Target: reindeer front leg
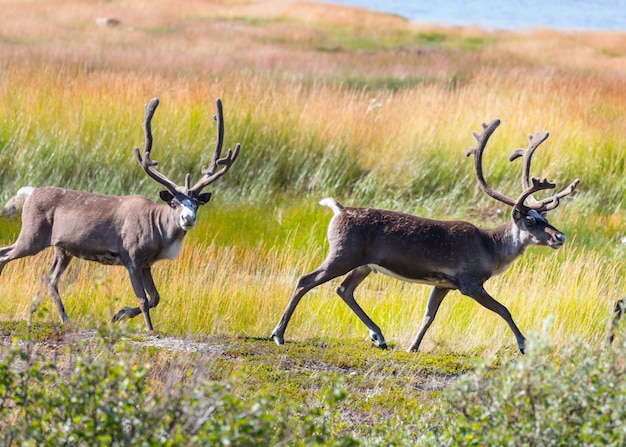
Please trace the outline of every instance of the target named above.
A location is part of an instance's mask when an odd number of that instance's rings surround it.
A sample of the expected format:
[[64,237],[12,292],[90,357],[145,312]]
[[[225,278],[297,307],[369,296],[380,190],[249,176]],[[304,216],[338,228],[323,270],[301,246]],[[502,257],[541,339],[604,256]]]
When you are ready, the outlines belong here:
[[150,267],[144,267],[142,270],[143,284],[146,291],[150,299],[148,303],[150,309],[156,307],[160,301],[160,296],[155,284],[152,276]]
[[[121,310],[113,317],[112,322],[116,322],[128,318],[132,318],[140,314],[143,314],[146,322],[147,330],[151,332],[154,330],[150,319],[149,310],[151,306],[147,298],[144,282],[144,269],[140,267],[131,266],[127,267],[129,272],[131,283],[136,296],[139,302],[139,307],[126,307]],[[149,280],[148,282],[152,289],[156,291],[152,278],[148,267]],[[156,300],[158,303],[158,293]]]
[[408,350],[409,352],[418,350],[421,343],[427,331],[431,325],[443,300],[450,290],[445,288],[434,287],[430,295],[425,313],[422,320],[421,326],[418,332],[418,334],[414,342]]
[[526,339],[525,338],[515,323],[508,309],[503,305],[497,301],[486,291],[482,285],[466,289],[458,289],[461,293],[472,298],[486,308],[494,312],[503,318],[509,326],[511,330],[516,338],[520,352],[525,355],[526,346],[525,343]]

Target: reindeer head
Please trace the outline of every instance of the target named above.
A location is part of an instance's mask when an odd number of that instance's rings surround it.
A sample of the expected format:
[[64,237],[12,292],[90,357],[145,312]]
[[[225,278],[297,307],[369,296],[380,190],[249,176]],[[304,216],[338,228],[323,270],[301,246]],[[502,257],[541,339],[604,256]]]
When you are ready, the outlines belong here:
[[145,136],[145,146],[143,156],[141,156],[139,148],[134,148],[137,158],[144,171],[153,179],[167,188],[160,192],[160,198],[168,204],[177,214],[179,226],[185,231],[189,231],[195,226],[197,217],[197,209],[202,205],[208,203],[211,197],[211,193],[200,193],[204,188],[218,179],[228,171],[238,156],[241,144],[237,144],[234,150],[229,149],[226,157],[220,158],[223,144],[224,134],[222,103],[220,99],[216,101],[217,113],[214,117],[218,124],[218,136],[214,153],[209,168],[202,167],[202,178],[192,187],[190,181],[190,173],[186,175],[184,187],[179,186],[155,169],[158,163],[150,158],[152,143],[151,121],[159,102],[158,98],[154,98],[145,107],[145,117],[143,125]]
[[537,133],[533,136],[529,135],[529,148],[515,150],[509,158],[510,162],[519,157],[523,157],[524,163],[522,175],[522,185],[523,191],[517,199],[513,199],[492,189],[485,181],[482,171],[482,156],[488,140],[500,123],[500,119],[494,119],[489,124],[482,123],[483,131],[479,134],[472,132],[478,144],[466,150],[466,156],[474,155],[474,162],[476,175],[480,188],[489,196],[512,207],[512,213],[513,229],[522,245],[544,245],[555,249],[560,248],[564,243],[567,236],[550,224],[546,218],[547,212],[556,208],[559,204],[561,199],[573,192],[579,182],[579,179],[574,180],[569,186],[560,192],[540,201],[533,200],[532,195],[538,191],[556,188],[555,184],[548,181],[530,177],[530,165],[533,152],[550,135],[546,132]]

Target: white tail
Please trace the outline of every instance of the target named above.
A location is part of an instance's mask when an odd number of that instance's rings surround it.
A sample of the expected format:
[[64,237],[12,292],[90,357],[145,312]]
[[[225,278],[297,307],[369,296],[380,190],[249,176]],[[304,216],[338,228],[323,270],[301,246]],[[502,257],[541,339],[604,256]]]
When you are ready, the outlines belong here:
[[15,216],[23,207],[26,201],[30,196],[35,188],[31,186],[26,186],[19,188],[15,196],[11,197],[7,202],[0,212],[0,216],[9,217]]
[[342,205],[333,198],[325,198],[320,201],[319,204],[328,207],[333,211],[334,215],[339,215],[344,208],[343,205]]

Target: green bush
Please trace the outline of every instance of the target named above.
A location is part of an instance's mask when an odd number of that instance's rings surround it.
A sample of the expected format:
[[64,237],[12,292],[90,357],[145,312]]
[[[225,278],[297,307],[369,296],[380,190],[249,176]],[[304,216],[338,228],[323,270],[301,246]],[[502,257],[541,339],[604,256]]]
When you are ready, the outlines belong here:
[[45,359],[51,355],[34,354],[31,345],[15,339],[12,346],[0,348],[0,444],[4,446],[100,446],[192,446],[325,445],[348,446],[357,444],[349,436],[335,436],[330,429],[336,416],[334,408],[346,395],[334,385],[321,392],[320,404],[309,408],[287,408],[278,404],[274,396],[268,395],[251,402],[239,397],[235,390],[236,379],[231,383],[217,383],[209,380],[201,373],[188,371],[183,380],[171,378],[164,383],[155,380],[150,364],[140,364],[123,342],[105,343],[86,356],[74,350],[63,355],[64,361],[57,360],[57,353],[52,353],[53,361]]
[[162,361],[158,371],[144,361],[136,346],[131,349],[120,338],[104,338],[90,342],[88,347],[73,346],[63,352],[42,344],[14,341],[12,345],[0,347],[0,446],[100,446],[227,446],[283,445],[288,446],[391,446],[415,445],[434,446],[622,446],[626,444],[626,345],[605,351],[578,345],[558,353],[542,342],[529,343],[528,356],[505,356],[478,366],[444,391],[439,402],[412,418],[398,415],[363,426],[350,425],[350,400],[341,381],[330,377],[321,388],[317,402],[285,402],[268,393],[257,394],[254,399],[244,398],[238,376],[219,381],[210,380],[210,366],[185,364],[164,366]]
[[441,407],[426,419],[422,428],[422,445],[461,446],[620,446],[626,445],[626,367],[624,346],[609,350],[577,346],[556,355],[546,344],[538,343],[529,350],[529,355],[499,361],[500,367],[486,364],[461,379],[446,391]]

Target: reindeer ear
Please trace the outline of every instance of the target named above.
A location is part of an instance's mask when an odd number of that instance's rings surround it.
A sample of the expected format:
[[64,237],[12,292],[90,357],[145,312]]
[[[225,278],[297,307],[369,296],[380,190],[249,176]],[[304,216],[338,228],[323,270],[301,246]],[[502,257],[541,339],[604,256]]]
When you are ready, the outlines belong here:
[[520,211],[517,206],[514,206],[512,212],[512,217],[514,220],[518,220],[522,217],[522,213]]
[[170,192],[166,190],[163,190],[159,192],[159,195],[161,199],[162,200],[168,204],[171,204],[171,202],[174,198],[174,197]]
[[211,198],[211,193],[209,192],[205,193],[202,193],[198,195],[197,199],[199,204],[202,205],[203,205],[209,202]]

